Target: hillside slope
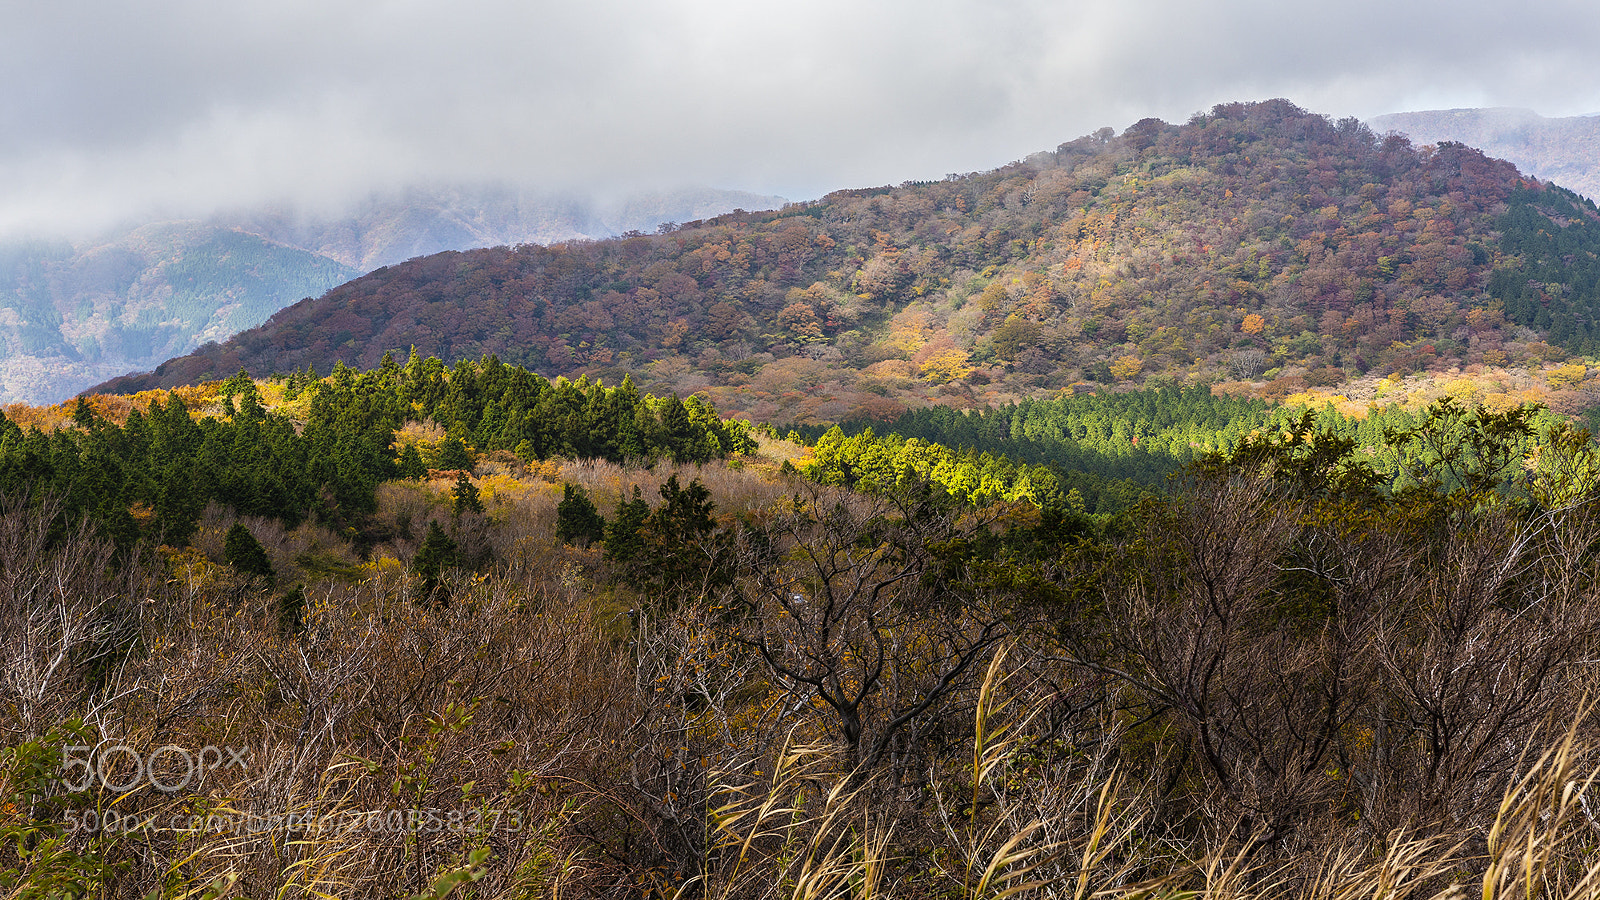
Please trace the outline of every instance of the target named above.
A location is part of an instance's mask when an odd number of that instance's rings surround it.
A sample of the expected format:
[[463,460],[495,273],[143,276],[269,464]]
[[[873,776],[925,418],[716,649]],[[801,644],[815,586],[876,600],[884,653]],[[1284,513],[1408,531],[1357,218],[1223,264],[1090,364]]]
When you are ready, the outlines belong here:
[[170,223],[140,227],[109,240],[74,245],[61,241],[18,241],[0,245],[0,400],[40,403],[60,399],[98,380],[190,350],[203,341],[220,339],[260,322],[296,298],[318,295],[360,273],[329,258],[234,230],[195,223]]
[[720,407],[768,421],[831,421],[853,416],[893,417],[906,407],[936,401],[975,405],[1054,392],[1080,379],[1129,384],[1151,377],[1288,379],[1287,388],[1330,383],[1373,369],[1387,374],[1455,365],[1533,363],[1564,354],[1543,339],[1558,330],[1570,351],[1588,350],[1600,300],[1589,273],[1600,255],[1600,212],[1581,200],[1523,177],[1511,165],[1457,144],[1419,150],[1399,135],[1382,138],[1354,119],[1335,122],[1280,101],[1223,105],[1180,126],[1146,119],[1116,137],[1104,131],[997,170],[893,188],[846,191],[772,213],[728,215],[663,234],[575,244],[442,254],[391,266],[280,312],[261,327],[102,388],[119,392],[223,377],[243,367],[259,375],[342,361],[369,367],[387,350],[417,349],[449,360],[490,354],[553,374],[631,375],[650,390],[706,391]]
[[102,237],[74,241],[14,239],[0,243],[0,402],[55,403],[106,377],[145,367],[261,323],[273,312],[378,267],[443,250],[602,237],[739,208],[772,208],[782,199],[734,191],[695,189],[632,195],[612,200],[552,196],[500,186],[415,188],[369,198],[351,209],[328,212],[286,209],[252,209],[217,216],[210,220],[150,223]]
[[1600,116],[1548,118],[1525,108],[1471,108],[1407,112],[1378,116],[1370,122],[1376,130],[1402,132],[1418,144],[1452,141],[1479,148],[1489,155],[1511,161],[1524,172],[1561,185],[1591,198],[1600,198]]

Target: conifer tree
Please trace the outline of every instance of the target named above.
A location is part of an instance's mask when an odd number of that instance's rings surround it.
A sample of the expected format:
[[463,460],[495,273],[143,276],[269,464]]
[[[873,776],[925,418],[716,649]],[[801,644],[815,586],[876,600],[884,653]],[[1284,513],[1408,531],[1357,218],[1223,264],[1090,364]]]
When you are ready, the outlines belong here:
[[473,467],[473,462],[470,454],[465,444],[459,437],[451,435],[441,442],[438,448],[437,468],[448,470],[454,469],[470,471]]
[[305,629],[304,619],[305,595],[302,585],[297,584],[290,592],[279,598],[277,605],[277,626],[280,634],[287,637],[303,633]]
[[412,561],[412,569],[421,579],[422,596],[427,600],[444,599],[437,596],[441,589],[440,578],[448,569],[461,567],[462,561],[460,547],[440,526],[436,520],[429,525],[429,530]]
[[415,444],[408,444],[402,451],[397,464],[397,475],[403,479],[418,480],[427,477],[427,468]]
[[568,483],[564,487],[564,496],[557,509],[556,537],[565,543],[574,544],[581,542],[584,546],[604,539],[606,523],[586,491],[580,486]]
[[242,522],[235,522],[225,537],[224,556],[227,563],[242,574],[263,577],[269,585],[274,581],[274,573],[269,559],[262,545]]
[[465,512],[483,513],[485,509],[481,501],[477,487],[472,483],[466,471],[460,471],[456,483],[452,492],[454,501],[453,514],[458,519]]
[[79,396],[76,402],[73,418],[76,426],[87,431],[94,425],[95,417],[92,409],[88,404],[86,398]]
[[605,559],[625,565],[631,564],[641,556],[643,549],[641,530],[650,513],[649,506],[643,499],[639,487],[634,485],[631,499],[620,500],[614,517],[604,525]]
[[684,488],[674,473],[660,488],[663,504],[649,514],[640,531],[641,545],[639,557],[635,561],[635,584],[652,590],[657,595],[668,601],[687,592],[694,592],[710,584],[722,581],[725,576],[714,537],[716,526],[710,492],[697,478]]

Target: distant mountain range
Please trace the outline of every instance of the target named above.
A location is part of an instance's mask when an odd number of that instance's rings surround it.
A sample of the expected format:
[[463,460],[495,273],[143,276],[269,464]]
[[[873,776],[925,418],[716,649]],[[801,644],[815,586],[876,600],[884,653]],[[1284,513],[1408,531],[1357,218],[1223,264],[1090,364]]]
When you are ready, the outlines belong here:
[[1600,349],[1600,210],[1576,195],[1529,179],[1510,164],[1456,143],[1425,151],[1401,135],[1381,136],[1354,119],[1335,121],[1277,101],[1225,104],[1180,126],[1148,118],[1121,133],[1087,136],[990,172],[890,187],[848,190],[772,212],[725,215],[654,234],[591,242],[444,253],[392,265],[276,313],[266,324],[101,388],[118,393],[226,377],[243,368],[258,376],[345,364],[374,367],[386,351],[471,360],[489,354],[552,376],[588,374],[615,385],[626,374],[647,391],[707,394],[719,408],[770,422],[822,422],[857,417],[891,419],[907,408],[933,403],[989,405],[1059,393],[1084,380],[1110,385],[1190,378],[1265,381],[1278,393],[1341,382],[1355,374],[1529,364]]
[[739,208],[766,209],[782,205],[782,198],[725,190],[693,189],[630,195],[612,202],[483,185],[412,189],[371,197],[352,209],[333,212],[270,208],[234,211],[203,221],[154,222],[85,240],[15,239],[0,242],[0,402],[54,403],[110,376],[143,369],[259,323],[291,302],[314,296],[374,268],[441,251],[604,237],[707,217]]
[[1460,142],[1516,164],[1521,171],[1566,187],[1592,199],[1600,199],[1600,116],[1546,118],[1529,109],[1501,107],[1493,108],[1437,110],[1399,113],[1372,118],[1370,125],[1379,132],[1395,131],[1406,134],[1417,144],[1437,144],[1442,141]]

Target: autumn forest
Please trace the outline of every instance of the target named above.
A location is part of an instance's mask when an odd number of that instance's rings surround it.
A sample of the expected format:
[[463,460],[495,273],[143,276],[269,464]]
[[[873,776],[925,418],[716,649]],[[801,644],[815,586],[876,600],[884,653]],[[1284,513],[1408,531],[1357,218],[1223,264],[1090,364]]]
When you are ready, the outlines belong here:
[[1600,413],[1600,208],[1461,144],[1421,145],[1271,100],[1095,133],[993,171],[864,190],[603,240],[442,253],[388,266],[285,309],[261,326],[53,407],[6,406],[0,420],[0,891],[5,898],[615,897],[676,898],[1594,897],[1600,631]]

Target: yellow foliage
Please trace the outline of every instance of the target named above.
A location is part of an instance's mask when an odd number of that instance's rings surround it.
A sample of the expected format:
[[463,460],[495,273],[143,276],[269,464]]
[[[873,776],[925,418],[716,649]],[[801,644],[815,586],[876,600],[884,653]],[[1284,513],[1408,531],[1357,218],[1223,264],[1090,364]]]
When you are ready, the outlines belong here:
[[930,318],[928,311],[909,306],[891,319],[889,335],[883,343],[905,355],[913,353],[927,343]]
[[969,354],[965,351],[954,347],[934,353],[922,362],[919,367],[920,374],[931,383],[942,384],[963,379],[970,375],[974,369],[968,364]]
[[163,545],[160,549],[176,579],[190,592],[204,591],[213,585],[217,578],[219,567],[212,563],[197,549],[193,547],[178,549]]
[[176,387],[168,391],[169,398],[175,396],[182,400],[193,416],[197,415],[199,409],[216,401],[219,395],[220,381],[215,381],[197,385]]
[[477,486],[480,492],[480,496],[485,503],[494,502],[512,502],[527,495],[530,491],[528,486],[508,474],[490,474],[477,479]]
[[399,559],[388,556],[381,556],[364,563],[359,566],[363,578],[368,578],[380,576],[398,576],[404,572],[405,566]]
[[1245,316],[1242,321],[1240,328],[1243,333],[1251,335],[1256,335],[1261,333],[1265,326],[1265,321],[1263,317],[1258,314],[1252,313]]
[[254,383],[262,404],[265,408],[272,409],[280,405],[285,401],[283,397],[285,386],[284,382],[256,381]]
[[409,421],[395,432],[395,448],[397,452],[403,451],[406,446],[416,445],[419,451],[432,450],[447,436],[445,430],[430,420],[423,422]]
[[1111,374],[1121,380],[1131,380],[1141,372],[1143,367],[1143,361],[1138,357],[1130,354],[1123,356],[1112,362],[1109,366]]
[[1004,305],[1009,302],[1009,294],[1006,288],[997,281],[987,286],[981,294],[974,301],[978,308],[986,312],[991,311]]
[[1469,378],[1456,378],[1445,382],[1443,386],[1444,392],[1449,396],[1466,404],[1475,405],[1482,399],[1482,388],[1476,380]]
[[1581,363],[1573,363],[1560,366],[1545,373],[1546,382],[1553,388],[1569,388],[1578,386],[1587,376],[1587,370],[1585,365]]

